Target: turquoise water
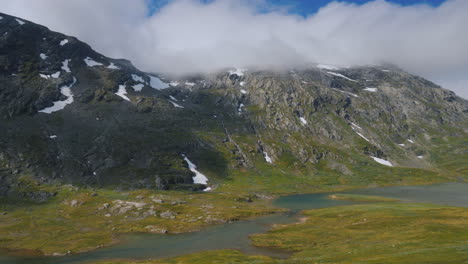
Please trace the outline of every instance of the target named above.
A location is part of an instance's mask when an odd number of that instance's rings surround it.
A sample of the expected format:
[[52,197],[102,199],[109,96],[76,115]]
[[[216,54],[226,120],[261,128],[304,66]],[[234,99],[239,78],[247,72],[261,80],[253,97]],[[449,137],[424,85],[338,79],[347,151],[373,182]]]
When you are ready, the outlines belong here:
[[[289,253],[276,250],[256,247],[252,246],[248,237],[252,234],[265,232],[274,224],[285,224],[297,221],[297,212],[301,210],[321,208],[344,205],[355,204],[349,201],[341,201],[325,199],[330,193],[314,194],[296,195],[280,197],[274,202],[275,206],[291,209],[291,213],[273,215],[221,225],[215,226],[196,232],[183,234],[165,235],[143,234],[135,234],[124,237],[122,242],[117,245],[81,254],[62,257],[35,257],[29,258],[0,256],[0,264],[73,264],[108,259],[122,258],[139,259],[164,258],[177,256],[206,250],[237,249],[247,254],[264,255],[279,257],[287,257]],[[445,184],[418,186],[401,186],[356,190],[347,193],[375,195],[396,198],[409,202],[431,203],[454,206],[468,207],[468,183],[447,183]]]

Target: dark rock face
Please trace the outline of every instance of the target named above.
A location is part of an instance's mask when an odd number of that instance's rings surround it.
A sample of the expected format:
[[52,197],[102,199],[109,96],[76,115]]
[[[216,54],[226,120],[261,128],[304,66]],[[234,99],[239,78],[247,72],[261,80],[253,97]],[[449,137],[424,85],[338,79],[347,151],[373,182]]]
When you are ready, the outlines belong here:
[[[6,193],[14,178],[26,172],[42,182],[67,182],[100,186],[118,186],[124,188],[156,188],[162,190],[178,188],[200,190],[203,186],[193,184],[193,174],[182,157],[183,153],[203,168],[203,172],[218,179],[229,176],[236,169],[255,170],[260,162],[271,162],[273,167],[279,159],[291,161],[289,169],[305,168],[312,172],[318,170],[321,162],[328,162],[327,167],[344,175],[352,175],[353,171],[347,164],[358,163],[352,155],[370,160],[369,156],[390,160],[394,165],[429,168],[434,165],[417,157],[431,152],[438,145],[430,138],[443,138],[447,136],[466,138],[468,102],[424,79],[399,70],[380,67],[364,67],[333,69],[314,68],[280,73],[259,71],[233,74],[226,72],[188,78],[184,80],[163,80],[175,82],[165,90],[155,84],[155,79],[133,67],[129,61],[111,59],[95,52],[85,43],[27,21],[21,24],[13,17],[0,13],[3,18],[0,22],[0,193]],[[56,102],[70,100],[63,88],[69,85],[73,100],[62,109],[51,113],[42,112]],[[126,95],[121,93],[121,87],[125,88]],[[417,140],[414,144],[407,140]]]

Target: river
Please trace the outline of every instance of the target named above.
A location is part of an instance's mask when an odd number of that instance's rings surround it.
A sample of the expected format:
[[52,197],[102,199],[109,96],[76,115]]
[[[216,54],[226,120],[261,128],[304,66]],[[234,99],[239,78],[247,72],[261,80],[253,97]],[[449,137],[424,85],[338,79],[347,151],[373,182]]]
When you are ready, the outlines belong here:
[[[85,253],[61,257],[24,257],[0,256],[0,264],[74,264],[109,259],[123,258],[127,259],[140,259],[163,258],[171,257],[208,250],[231,249],[237,249],[247,254],[264,255],[279,257],[287,257],[289,253],[276,250],[251,246],[249,238],[250,234],[266,232],[274,224],[284,224],[296,222],[299,215],[296,213],[301,210],[323,208],[335,206],[355,204],[355,202],[334,200],[327,199],[328,193],[310,194],[283,196],[274,201],[275,206],[291,209],[289,213],[265,216],[233,223],[213,226],[197,232],[181,234],[158,235],[152,234],[135,234],[125,236],[119,244]],[[398,186],[356,190],[345,192],[346,193],[373,195],[396,198],[404,202],[430,203],[453,206],[468,207],[468,183],[443,183],[445,184],[414,186]]]

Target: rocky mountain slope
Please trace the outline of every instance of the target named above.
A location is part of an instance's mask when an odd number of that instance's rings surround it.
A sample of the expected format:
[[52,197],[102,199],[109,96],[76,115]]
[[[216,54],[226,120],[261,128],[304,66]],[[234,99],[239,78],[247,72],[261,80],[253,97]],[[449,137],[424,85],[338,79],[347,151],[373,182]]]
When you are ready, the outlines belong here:
[[467,177],[468,102],[427,80],[407,73],[393,66],[370,66],[343,68],[325,65],[316,65],[306,69],[277,72],[249,69],[228,69],[213,74],[192,76],[175,80],[142,72],[134,67],[129,61],[107,58],[76,38],[53,32],[44,27],[0,12],[0,196],[18,195],[22,177],[31,177],[42,183],[70,183],[100,187],[176,189],[202,190],[207,187],[197,178],[207,176],[209,185],[213,188],[222,183],[242,178],[250,185],[261,184],[267,179],[278,179],[278,185],[293,184],[296,189],[309,184],[345,185],[396,182],[415,177],[426,177],[430,173],[453,179]]

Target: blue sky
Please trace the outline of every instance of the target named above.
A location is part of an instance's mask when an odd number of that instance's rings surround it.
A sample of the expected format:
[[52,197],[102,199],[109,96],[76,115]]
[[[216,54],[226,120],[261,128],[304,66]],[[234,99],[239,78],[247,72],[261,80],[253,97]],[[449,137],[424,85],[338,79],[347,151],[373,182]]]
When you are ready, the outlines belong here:
[[[329,0],[266,0],[270,3],[278,5],[291,6],[290,11],[302,15],[307,15],[315,13],[318,9],[333,1]],[[438,6],[446,0],[386,0],[389,2],[397,3],[401,5],[426,4],[434,6]],[[370,0],[342,0],[339,2],[346,2],[359,4],[363,4],[372,1]]]
[[[303,16],[307,16],[316,13],[318,9],[324,6],[333,1],[334,0],[265,0],[267,2],[274,5],[287,7],[290,13],[298,14]],[[386,0],[389,2],[396,3],[405,6],[410,5],[421,4],[425,4],[430,5],[436,7],[447,0]],[[171,1],[172,0],[150,0],[152,7],[152,11],[156,11],[155,10]],[[374,0],[336,0],[338,1],[359,4],[363,4]],[[214,0],[199,0],[205,2],[210,2]]]

